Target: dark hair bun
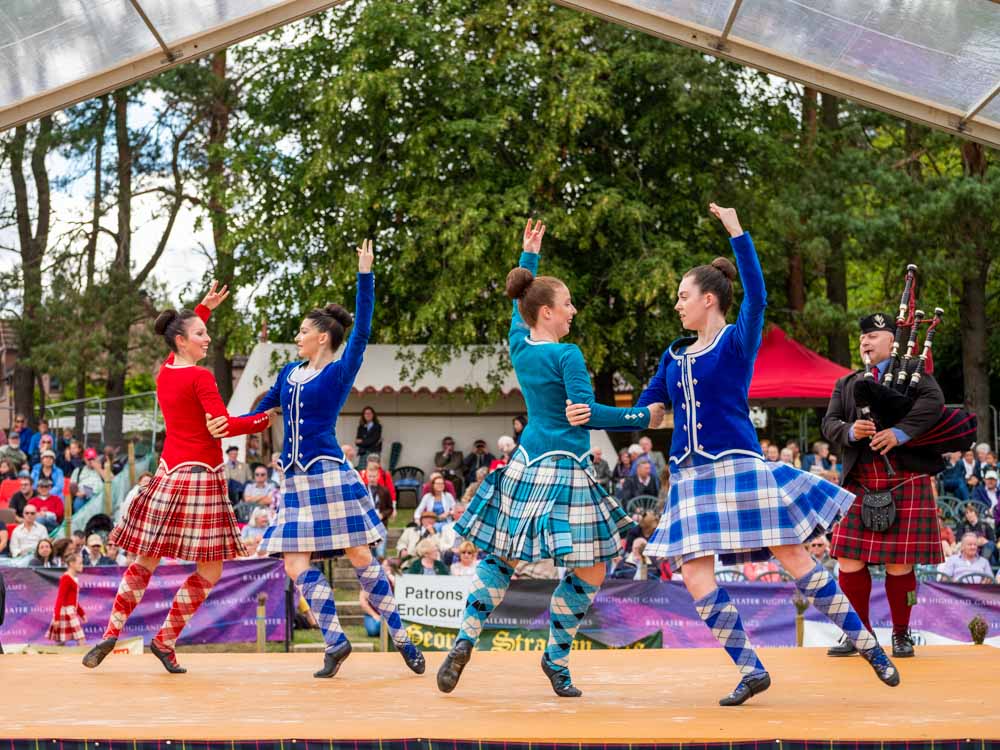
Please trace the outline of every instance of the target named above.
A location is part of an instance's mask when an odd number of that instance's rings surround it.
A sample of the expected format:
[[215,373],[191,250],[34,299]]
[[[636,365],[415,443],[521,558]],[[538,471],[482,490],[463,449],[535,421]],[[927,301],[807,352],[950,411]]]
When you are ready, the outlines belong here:
[[157,334],[164,335],[169,325],[177,318],[178,314],[174,309],[166,309],[159,314],[154,324],[154,329]]
[[515,300],[523,298],[534,281],[534,275],[527,269],[518,267],[511,270],[508,274],[506,281],[506,296],[510,299]]
[[718,257],[713,260],[711,265],[718,270],[731,282],[736,280],[737,276],[737,270],[733,263],[728,258]]
[[351,313],[347,311],[344,307],[335,303],[326,305],[322,311],[342,325],[345,329],[353,324],[353,317]]

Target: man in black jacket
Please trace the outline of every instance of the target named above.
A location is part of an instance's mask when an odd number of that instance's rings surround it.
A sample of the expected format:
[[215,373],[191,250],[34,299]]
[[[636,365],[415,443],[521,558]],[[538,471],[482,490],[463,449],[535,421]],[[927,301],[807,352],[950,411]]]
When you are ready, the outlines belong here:
[[[917,448],[908,448],[906,443],[927,431],[939,420],[945,400],[934,378],[925,374],[910,396],[916,396],[908,414],[894,425],[885,428],[859,416],[854,397],[854,382],[865,375],[864,369],[846,376],[837,381],[821,430],[843,460],[844,487],[857,495],[854,503],[834,529],[832,554],[839,559],[841,588],[870,631],[869,602],[872,584],[868,564],[886,565],[886,589],[893,622],[893,657],[913,657],[913,641],[909,631],[910,608],[916,603],[916,580],[913,570],[914,564],[936,564],[944,560],[931,478],[943,468],[942,456]],[[896,327],[891,317],[878,313],[861,319],[860,349],[863,361],[868,358],[881,381],[889,362]],[[882,532],[867,528],[862,519],[862,495],[890,491],[896,507],[896,520]],[[836,657],[857,653],[847,640],[827,652]],[[887,457],[896,474],[888,477],[883,456]]]

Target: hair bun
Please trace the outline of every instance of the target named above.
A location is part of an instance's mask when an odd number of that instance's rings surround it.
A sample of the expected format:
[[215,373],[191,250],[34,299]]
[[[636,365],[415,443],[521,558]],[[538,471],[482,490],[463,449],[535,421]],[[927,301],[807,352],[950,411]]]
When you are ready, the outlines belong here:
[[711,265],[718,270],[731,282],[736,280],[737,276],[737,270],[733,263],[728,258],[718,257],[713,260]]
[[176,319],[178,315],[177,311],[170,309],[166,309],[159,314],[154,324],[154,329],[157,334],[162,335],[166,332],[168,326]]
[[347,311],[344,307],[335,303],[326,305],[323,309],[323,312],[338,322],[345,329],[353,324],[353,317],[351,313]]
[[518,300],[523,298],[534,281],[535,277],[529,270],[521,267],[518,267],[511,270],[508,274],[506,281],[505,293],[508,298],[514,300]]

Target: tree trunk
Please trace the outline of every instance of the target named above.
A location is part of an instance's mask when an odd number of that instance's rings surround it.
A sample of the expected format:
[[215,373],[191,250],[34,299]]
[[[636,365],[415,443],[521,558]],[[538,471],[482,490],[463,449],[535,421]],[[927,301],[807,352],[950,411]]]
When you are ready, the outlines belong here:
[[[825,265],[827,301],[841,312],[846,313],[848,303],[847,292],[847,261],[843,236],[838,232],[828,238],[830,253]],[[828,346],[828,358],[844,366],[851,366],[851,356],[849,336],[841,324],[837,324],[835,328],[829,331],[827,338]],[[829,135],[832,149],[839,150],[836,133],[839,129],[839,98],[824,93],[821,98],[821,117],[823,130]]]
[[[793,314],[804,311],[806,300],[804,264],[802,255],[798,247],[794,246],[790,250],[788,257],[788,271],[786,281],[786,291],[789,307]],[[818,102],[819,92],[815,89],[804,87],[802,102],[802,142],[803,152],[809,154],[814,150],[818,126],[817,120]]]

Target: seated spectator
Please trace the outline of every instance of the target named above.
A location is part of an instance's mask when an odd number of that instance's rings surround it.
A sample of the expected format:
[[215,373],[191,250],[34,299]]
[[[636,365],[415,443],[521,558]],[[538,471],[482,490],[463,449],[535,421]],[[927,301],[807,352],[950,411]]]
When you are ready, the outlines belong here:
[[483,481],[490,471],[488,467],[480,467],[476,472],[474,480],[465,490],[461,499],[462,503],[467,506],[469,502],[473,499]]
[[476,481],[476,475],[479,469],[484,467],[488,469],[491,463],[496,460],[494,455],[487,451],[487,444],[485,440],[481,439],[477,439],[474,443],[474,447],[473,451],[466,455],[463,462],[463,474],[466,487]]
[[785,447],[780,451],[778,460],[782,463],[792,466],[794,466],[794,453],[789,447]]
[[447,565],[451,565],[457,553],[459,547],[465,540],[456,533],[455,526],[465,512],[465,505],[457,501],[452,508],[447,520],[442,523],[438,531],[439,535],[439,544],[442,555],[442,561]]
[[104,552],[104,546],[102,537],[97,534],[91,534],[86,541],[86,547],[83,553],[84,564],[90,567],[116,565],[116,561],[108,557]]
[[942,540],[943,553],[946,558],[958,552],[959,547],[953,529],[945,523],[943,509],[939,507],[937,510],[937,517]]
[[[422,484],[420,494],[421,498],[431,492],[431,486],[435,479],[443,476],[440,472],[434,471],[428,476],[427,481]],[[454,497],[458,497],[458,494],[456,493],[454,484],[445,478],[445,490]]]
[[153,474],[147,471],[141,473],[137,479],[136,485],[129,490],[122,502],[115,516],[115,520],[118,521],[126,515],[131,504],[138,495],[150,482],[153,478]]
[[259,436],[255,434],[248,434],[246,442],[246,462],[251,468],[251,470],[255,469],[258,465],[263,466],[261,453]]
[[10,557],[9,546],[9,534],[7,530],[7,526],[4,524],[0,524],[0,557],[8,558]]
[[73,442],[77,442],[73,432],[73,428],[69,427],[64,427],[56,441],[55,450],[56,454],[62,454]]
[[980,544],[977,536],[973,531],[962,535],[959,552],[953,555],[937,566],[937,571],[947,576],[953,580],[957,580],[967,574],[976,573],[993,578],[993,573],[988,561],[979,554]]
[[938,475],[944,494],[952,496],[964,502],[970,500],[970,491],[965,479],[965,471],[961,460],[962,452],[958,451],[946,454],[946,468]]
[[253,471],[253,480],[245,485],[242,492],[242,504],[251,506],[251,510],[256,507],[270,508],[276,504],[278,493],[278,488],[268,480],[268,469],[262,465],[258,465]]
[[980,478],[980,467],[979,463],[975,458],[974,450],[968,450],[963,453],[961,464],[964,478],[970,494],[973,488],[979,484]]
[[1000,466],[998,463],[996,453],[989,449],[985,454],[985,458],[981,462],[981,471],[984,478],[987,471],[993,471],[1000,474]]
[[279,464],[280,452],[275,452],[271,454],[270,462],[268,466],[268,480],[273,484],[280,489],[284,486],[285,473]]
[[436,516],[440,526],[447,519],[455,505],[455,496],[446,490],[445,478],[439,474],[431,480],[429,491],[423,496],[414,513],[415,521],[424,511],[432,511]]
[[797,468],[801,468],[801,461],[800,450],[798,442],[794,440],[790,440],[786,444],[785,448],[791,451],[792,457],[791,465]]
[[365,470],[360,473],[362,482],[371,488],[372,484],[385,488],[390,498],[392,507],[392,516],[394,516],[396,507],[397,497],[396,489],[391,474],[382,467],[380,454],[376,453],[369,453],[365,460]]
[[839,482],[839,474],[836,468],[836,458],[831,459],[829,448],[829,444],[823,441],[816,441],[813,445],[813,453],[802,457],[802,470],[817,474],[823,478],[835,483]]
[[254,479],[249,466],[244,462],[239,460],[239,446],[231,445],[226,448],[226,460],[224,464],[224,474],[226,479],[230,502],[235,506],[242,501],[243,488]]
[[441,472],[445,478],[453,483],[457,491],[452,494],[457,497],[464,487],[463,471],[464,465],[462,452],[455,449],[455,440],[449,436],[442,439],[442,450],[435,453],[434,460],[435,470]]
[[450,571],[451,575],[462,576],[473,576],[477,567],[478,557],[476,548],[471,542],[463,541],[458,547],[454,562],[451,564]]
[[659,518],[654,511],[640,511],[632,515],[637,525],[630,529],[625,538],[624,550],[626,554],[630,552],[634,543],[639,539],[649,540],[655,531],[659,522]]
[[520,444],[523,432],[527,426],[528,420],[526,415],[519,415],[512,418],[512,427],[513,435],[512,439],[515,443],[515,447]]
[[989,469],[988,461],[988,457],[990,453],[990,444],[983,442],[974,446],[974,452],[975,460],[978,466],[977,476],[979,477],[981,484],[984,477],[984,472]]
[[[644,436],[639,439],[638,443],[639,453],[636,455],[632,455],[631,474],[634,476],[637,470],[637,461],[641,459],[646,459],[651,463],[653,476],[659,477],[666,467],[666,461],[662,452],[654,451],[652,441],[649,437]],[[631,455],[632,448],[630,446],[629,450]]]
[[48,530],[36,520],[38,513],[37,508],[29,502],[23,509],[23,522],[14,529],[9,542],[10,554],[12,558],[23,558],[33,555],[39,542],[44,539],[48,539]]
[[765,454],[765,460],[771,462],[778,462],[780,459],[780,452],[779,448],[776,444],[772,443],[767,447],[767,451]]
[[982,503],[986,507],[996,513],[1000,496],[998,492],[998,475],[997,471],[991,469],[983,473],[983,482],[974,489],[972,500]]
[[831,546],[828,538],[824,533],[806,542],[806,549],[815,561],[821,564],[832,576],[837,577],[839,573],[839,566],[837,560],[830,556],[830,552]]
[[624,505],[633,498],[645,495],[656,497],[659,492],[659,480],[653,473],[653,468],[649,459],[639,458],[635,466],[635,473],[626,479],[618,493],[618,497]]
[[[766,561],[750,562],[744,564],[742,571],[748,581],[756,581],[766,574],[780,573],[780,568],[775,560],[772,558]],[[771,581],[777,577],[768,574],[767,580]]]
[[74,439],[65,447],[61,451],[57,451],[58,456],[57,464],[63,472],[64,476],[71,476],[76,469],[81,468],[84,464],[82,444],[79,441]]
[[640,537],[635,540],[631,550],[626,556],[615,568],[610,577],[616,579],[635,580],[639,581],[650,580],[659,580],[659,569],[650,558],[646,556],[645,551],[647,544],[647,540]]
[[761,455],[766,456],[767,450],[771,444],[770,440],[766,438],[762,438],[759,442]]
[[107,541],[105,545],[105,556],[113,562],[113,564],[120,566],[127,566],[127,555],[125,551],[117,545],[110,541]]
[[241,533],[241,538],[248,550],[249,556],[256,556],[260,543],[269,524],[269,513],[266,507],[257,507],[251,512],[248,524],[244,527]]
[[963,538],[967,534],[971,533],[976,535],[980,555],[988,561],[992,559],[996,546],[996,539],[994,529],[982,519],[980,519],[976,505],[970,503],[965,506],[963,521],[959,523],[956,534],[959,538]]
[[375,411],[371,406],[364,406],[357,429],[355,443],[358,460],[364,460],[369,453],[382,453],[382,427]]
[[49,431],[49,425],[47,419],[43,418],[38,419],[38,429],[32,436],[30,442],[21,446],[27,454],[32,465],[38,463],[41,451],[46,449],[42,444],[42,440],[47,438],[46,442],[48,450],[54,450],[54,437]]
[[64,499],[64,475],[61,469],[55,465],[56,454],[51,449],[44,449],[40,455],[40,462],[31,468],[31,474],[32,478],[37,486],[41,477],[51,480],[51,492],[62,500]]
[[57,567],[53,555],[53,544],[47,537],[38,541],[34,553],[28,564],[31,567],[51,568]]
[[51,479],[43,476],[38,482],[36,490],[36,496],[32,499],[32,503],[38,512],[37,521],[43,525],[51,532],[62,523],[64,515],[64,505],[62,499],[52,493],[53,488]]
[[3,458],[5,459],[0,459],[0,481],[3,481],[17,478],[17,472],[15,472],[9,459]]
[[22,471],[18,476],[20,487],[18,491],[11,496],[7,507],[15,512],[16,520],[20,523],[23,519],[23,512],[26,505],[32,501],[35,496],[33,482],[30,474],[26,471]]
[[625,481],[631,474],[631,468],[632,462],[631,455],[626,448],[619,452],[617,464],[612,473],[612,479],[613,493],[616,494],[621,488]]
[[73,512],[78,511],[94,496],[103,492],[104,482],[104,472],[101,462],[101,458],[95,448],[87,448],[84,453],[84,465],[73,472],[71,480],[71,489],[74,495],[73,502]]
[[596,446],[591,448],[591,461],[592,470],[595,481],[610,494],[612,491],[611,487],[612,479],[612,472],[608,463],[603,457],[603,453],[601,448]]
[[53,546],[52,560],[55,567],[66,567],[65,560],[68,555],[76,554],[72,538],[63,537],[54,541]]
[[37,466],[41,461],[42,454],[49,450],[53,455],[53,465],[55,464],[54,437],[49,433],[40,436],[36,435],[39,439],[35,444],[36,447],[29,453],[29,462],[32,467]]
[[436,545],[439,539],[434,527],[438,517],[431,511],[427,511],[421,514],[419,525],[413,524],[406,527],[400,536],[397,543],[397,556],[400,561],[404,561],[415,554],[416,544],[425,539],[433,539]]
[[517,444],[514,439],[505,435],[498,438],[497,445],[499,456],[490,463],[489,470],[491,472],[499,468],[508,464],[514,452],[517,448]]
[[6,459],[9,463],[14,472],[19,472],[23,468],[27,468],[28,456],[21,447],[21,439],[19,433],[12,431],[8,437],[8,443],[0,448],[0,459]]
[[450,575],[449,569],[440,559],[440,551],[435,539],[423,539],[417,543],[415,550],[415,559],[405,568],[405,573],[412,575]]

